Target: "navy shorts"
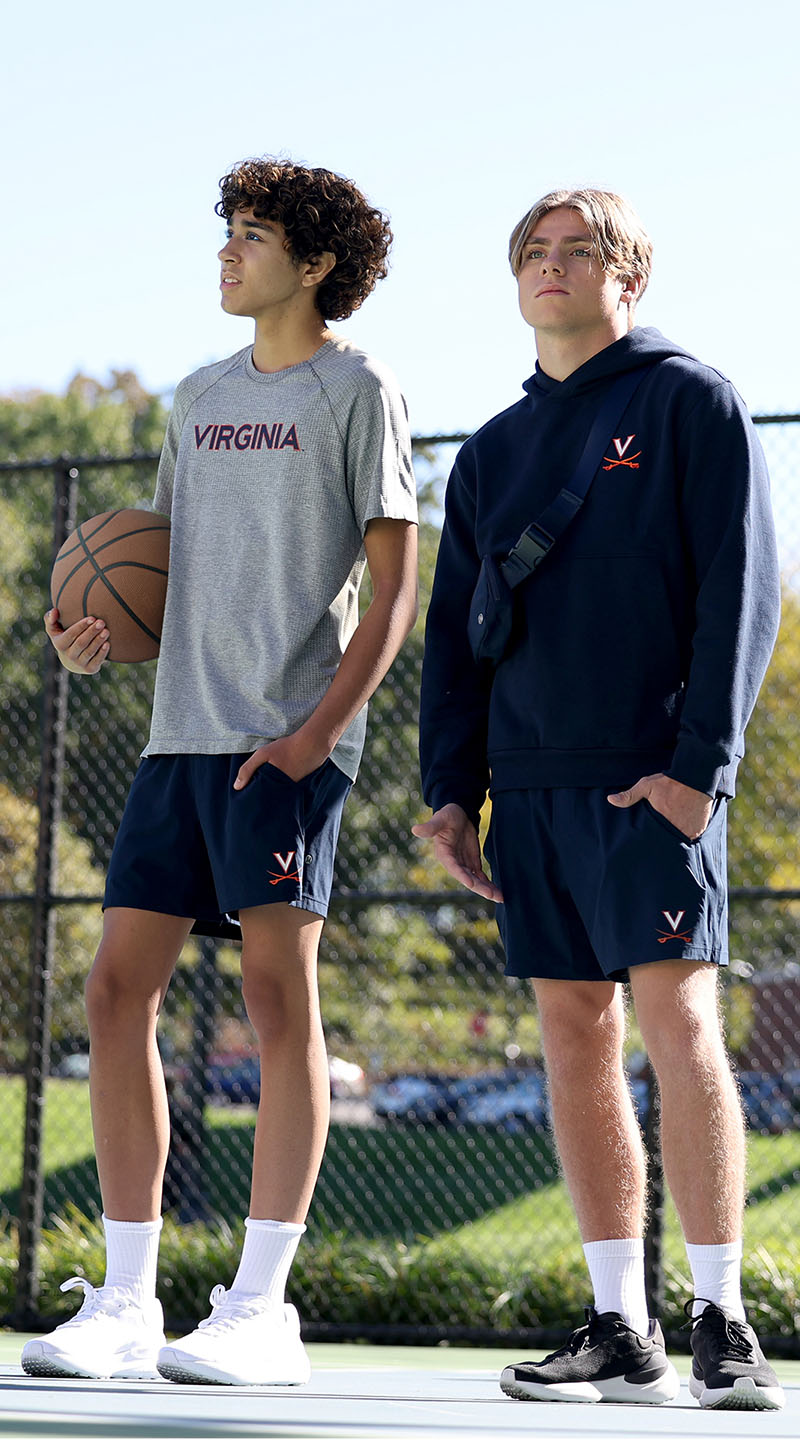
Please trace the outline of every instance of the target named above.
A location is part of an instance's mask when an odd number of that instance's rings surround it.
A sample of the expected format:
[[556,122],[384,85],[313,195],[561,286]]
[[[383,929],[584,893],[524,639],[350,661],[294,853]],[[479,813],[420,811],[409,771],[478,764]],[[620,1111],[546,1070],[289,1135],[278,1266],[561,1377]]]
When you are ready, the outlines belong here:
[[492,819],[486,849],[493,877],[505,896],[496,913],[507,960],[506,974],[521,977],[590,980],[626,980],[630,968],[660,960],[688,960],[727,964],[726,801],[718,799],[707,829],[697,841],[690,841],[645,800],[626,810],[610,805],[606,789],[563,789],[504,790],[492,796]]
[[103,907],[120,906],[194,918],[198,934],[235,934],[231,921],[240,910],[281,901],[323,916],[327,915],[341,815],[352,782],[330,759],[298,783],[272,764],[262,764],[242,791],[234,791],[233,783],[246,755],[157,755],[143,758],[133,782],[112,853]]

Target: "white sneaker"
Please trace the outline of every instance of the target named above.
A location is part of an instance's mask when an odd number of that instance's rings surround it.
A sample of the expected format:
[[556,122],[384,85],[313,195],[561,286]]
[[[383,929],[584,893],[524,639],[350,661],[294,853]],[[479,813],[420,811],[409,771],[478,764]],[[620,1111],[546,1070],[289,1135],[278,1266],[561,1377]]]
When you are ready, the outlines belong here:
[[189,1335],[161,1349],[157,1363],[159,1374],[174,1382],[239,1385],[294,1385],[307,1383],[311,1373],[310,1363],[300,1337],[299,1316],[294,1306],[270,1303],[262,1296],[235,1297],[218,1284],[211,1293],[212,1314]]
[[62,1292],[81,1286],[85,1293],[83,1304],[76,1315],[56,1328],[49,1337],[29,1341],[23,1348],[21,1359],[22,1368],[28,1375],[124,1379],[158,1379],[156,1364],[159,1348],[165,1344],[162,1307],[156,1299],[140,1304],[127,1292],[112,1286],[97,1288],[81,1277],[74,1277],[61,1284]]

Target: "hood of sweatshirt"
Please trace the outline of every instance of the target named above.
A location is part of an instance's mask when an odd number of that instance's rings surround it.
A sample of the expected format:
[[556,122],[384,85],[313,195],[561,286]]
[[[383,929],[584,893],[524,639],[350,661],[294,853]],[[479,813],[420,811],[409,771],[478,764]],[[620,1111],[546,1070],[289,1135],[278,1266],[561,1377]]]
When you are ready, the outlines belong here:
[[547,375],[537,363],[534,373],[523,385],[523,389],[535,400],[546,397],[570,399],[615,376],[649,363],[672,357],[679,357],[695,361],[689,352],[665,338],[655,327],[636,327],[625,335],[593,356],[563,381],[558,381]]

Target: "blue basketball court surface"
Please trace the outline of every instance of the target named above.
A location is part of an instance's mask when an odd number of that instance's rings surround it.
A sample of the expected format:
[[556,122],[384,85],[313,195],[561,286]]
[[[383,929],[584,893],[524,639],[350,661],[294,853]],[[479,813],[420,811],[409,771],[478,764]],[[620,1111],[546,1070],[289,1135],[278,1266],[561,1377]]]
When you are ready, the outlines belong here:
[[313,1376],[307,1387],[252,1387],[181,1386],[169,1383],[43,1379],[24,1376],[17,1361],[25,1336],[0,1335],[0,1435],[13,1440],[99,1440],[103,1437],[161,1437],[165,1440],[209,1440],[215,1437],[286,1437],[299,1440],[486,1440],[490,1437],[561,1437],[679,1437],[683,1440],[727,1440],[733,1436],[800,1440],[800,1362],[776,1364],[788,1400],[783,1412],[742,1413],[701,1411],[687,1391],[688,1357],[674,1357],[683,1383],[679,1398],[667,1406],[577,1405],[512,1401],[501,1393],[497,1378],[503,1365],[521,1357],[520,1351],[310,1344]]

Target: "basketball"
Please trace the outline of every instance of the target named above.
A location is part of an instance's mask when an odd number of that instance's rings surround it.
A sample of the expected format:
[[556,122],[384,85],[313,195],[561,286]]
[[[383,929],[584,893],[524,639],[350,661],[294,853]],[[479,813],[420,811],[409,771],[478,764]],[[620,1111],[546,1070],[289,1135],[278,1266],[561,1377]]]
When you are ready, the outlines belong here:
[[83,617],[92,615],[105,621],[109,632],[109,660],[134,663],[158,656],[168,575],[170,525],[167,516],[134,508],[101,513],[82,522],[65,541],[55,560],[51,578],[52,605],[58,608],[60,624],[66,629]]

